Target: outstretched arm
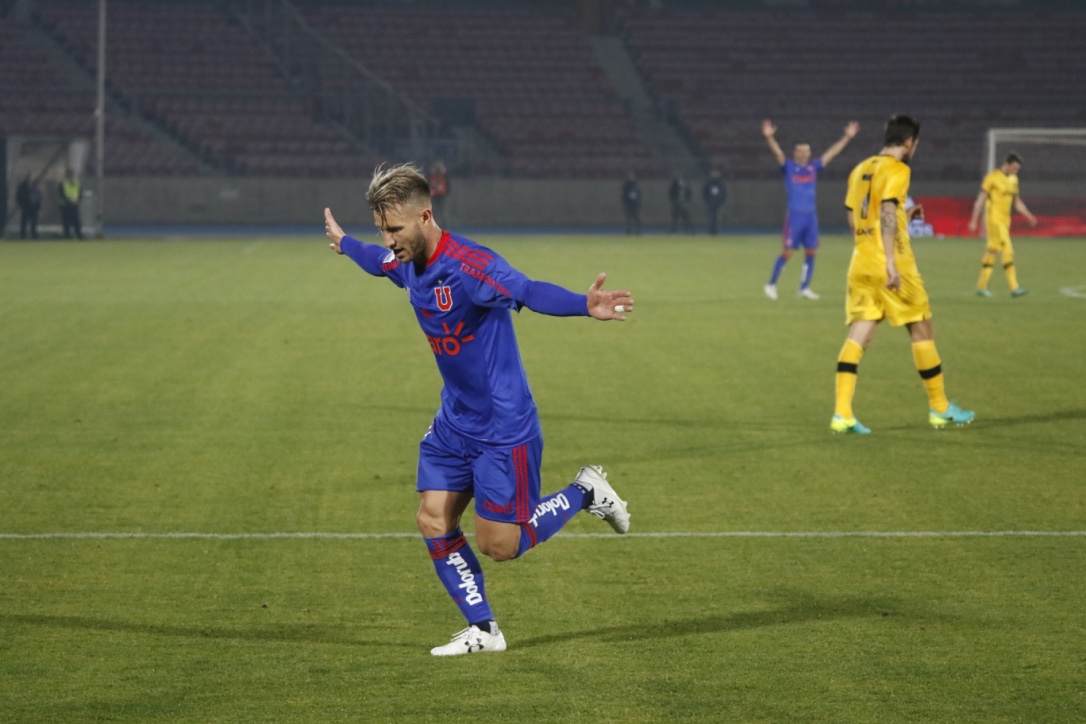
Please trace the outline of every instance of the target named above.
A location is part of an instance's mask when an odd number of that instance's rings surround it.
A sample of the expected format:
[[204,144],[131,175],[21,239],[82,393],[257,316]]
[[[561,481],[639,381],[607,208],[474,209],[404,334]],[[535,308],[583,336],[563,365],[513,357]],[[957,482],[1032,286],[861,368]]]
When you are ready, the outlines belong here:
[[851,140],[857,135],[859,128],[859,124],[855,121],[851,121],[845,127],[843,136],[834,144],[823,153],[821,157],[823,166],[828,165],[832,159],[839,155]]
[[528,281],[519,300],[523,305],[535,312],[552,316],[590,316],[602,320],[626,320],[624,313],[633,312],[633,301],[628,291],[608,291],[601,288],[607,274],[601,273],[586,294],[577,294],[555,284],[539,281]]
[[762,122],[762,131],[771,152],[774,156],[779,164],[784,165],[786,157],[775,138],[776,126],[769,120],[767,119]]
[[1031,226],[1037,226],[1037,218],[1031,213],[1022,200],[1021,197],[1016,196],[1014,204],[1016,210],[1026,217]]
[[980,216],[984,208],[988,195],[986,191],[982,189],[978,194],[973,207],[970,220],[968,226],[969,233],[975,233],[979,223]]

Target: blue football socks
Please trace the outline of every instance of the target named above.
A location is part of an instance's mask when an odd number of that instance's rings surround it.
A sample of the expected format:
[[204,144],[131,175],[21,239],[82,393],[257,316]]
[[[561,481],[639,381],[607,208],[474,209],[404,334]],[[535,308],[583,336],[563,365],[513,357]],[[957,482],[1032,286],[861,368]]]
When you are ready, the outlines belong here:
[[800,290],[808,288],[812,279],[815,262],[815,256],[811,255],[807,255],[804,260],[801,276],[801,281]]
[[494,619],[486,594],[482,569],[474,551],[468,543],[461,529],[458,528],[444,537],[424,539],[434,563],[437,574],[446,590],[470,625],[484,623]]
[[775,263],[769,283],[771,285],[776,285],[779,277],[787,261],[787,260],[783,255],[778,257]]
[[564,489],[542,499],[536,508],[530,521],[523,523],[519,547],[517,553],[518,557],[537,545],[547,540],[557,533],[574,515],[592,503],[591,491],[575,482]]

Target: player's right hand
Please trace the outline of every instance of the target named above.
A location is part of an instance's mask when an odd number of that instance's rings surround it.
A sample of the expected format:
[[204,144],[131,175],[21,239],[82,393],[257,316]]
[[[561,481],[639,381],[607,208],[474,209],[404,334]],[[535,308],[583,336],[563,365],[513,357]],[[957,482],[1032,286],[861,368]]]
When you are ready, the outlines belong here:
[[340,245],[342,239],[345,235],[342,229],[335,220],[329,208],[325,208],[324,212],[325,222],[325,231],[326,235],[332,242],[329,246],[334,251],[339,254],[343,254]]

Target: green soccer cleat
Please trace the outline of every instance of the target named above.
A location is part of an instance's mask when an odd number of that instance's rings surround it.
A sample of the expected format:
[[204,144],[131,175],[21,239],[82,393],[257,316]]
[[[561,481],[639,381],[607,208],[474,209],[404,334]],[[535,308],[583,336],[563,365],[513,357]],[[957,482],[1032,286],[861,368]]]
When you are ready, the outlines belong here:
[[1024,296],[1029,293],[1027,288],[1019,287],[1011,291],[1011,297],[1019,297]]
[[855,418],[845,418],[836,414],[832,417],[830,427],[832,432],[836,434],[855,434],[866,435],[871,433],[870,429],[866,427]]
[[944,413],[939,413],[934,410],[929,410],[929,422],[932,427],[936,429],[940,429],[950,425],[961,426],[972,422],[976,414],[972,411],[967,411],[963,410],[954,403],[951,403]]
[[992,296],[992,294],[989,290],[985,289],[976,289],[976,295],[981,297],[985,297],[987,298]]

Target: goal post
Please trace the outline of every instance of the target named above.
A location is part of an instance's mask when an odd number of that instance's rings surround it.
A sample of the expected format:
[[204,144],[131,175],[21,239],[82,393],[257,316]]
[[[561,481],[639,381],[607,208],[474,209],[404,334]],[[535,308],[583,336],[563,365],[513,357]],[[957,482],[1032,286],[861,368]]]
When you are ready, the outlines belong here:
[[1021,197],[1040,221],[1035,231],[1024,225],[1016,225],[1015,234],[1037,233],[1047,236],[1086,236],[1086,128],[992,128],[987,131],[982,173],[986,174],[1002,165],[1009,153],[1017,153],[1023,161],[1020,173]]

